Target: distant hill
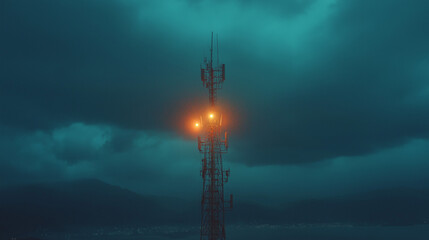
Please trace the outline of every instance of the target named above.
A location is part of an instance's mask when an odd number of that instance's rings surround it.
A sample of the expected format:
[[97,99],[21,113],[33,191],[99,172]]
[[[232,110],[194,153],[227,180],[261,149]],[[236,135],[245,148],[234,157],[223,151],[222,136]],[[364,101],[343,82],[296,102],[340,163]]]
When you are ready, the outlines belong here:
[[[89,180],[31,185],[5,188],[0,190],[0,232],[11,231],[31,231],[45,229],[66,230],[74,227],[125,226],[150,225],[174,225],[183,224],[198,225],[200,220],[200,210],[199,201],[191,202],[174,198],[151,196],[144,196],[119,187],[107,184],[98,180]],[[227,213],[227,223],[258,224],[297,224],[332,223],[362,225],[408,225],[429,223],[429,191],[409,189],[385,189],[364,194],[332,199],[319,199],[300,201],[275,208],[244,202],[235,203],[233,211]]]
[[396,188],[369,192],[364,194],[331,199],[313,200],[300,201],[286,206],[283,212],[286,222],[291,223],[335,223],[359,225],[411,225],[429,223],[429,190],[422,190],[402,188]]
[[104,226],[123,226],[135,224],[154,225],[177,223],[187,223],[194,218],[198,218],[199,207],[195,207],[194,214],[184,214],[186,210],[192,209],[188,202],[179,199],[151,196],[143,196],[125,189],[96,180],[91,179],[68,182],[63,182],[22,186],[4,189],[0,190],[0,230],[30,230],[47,228],[62,229],[66,227],[83,226],[87,227]]

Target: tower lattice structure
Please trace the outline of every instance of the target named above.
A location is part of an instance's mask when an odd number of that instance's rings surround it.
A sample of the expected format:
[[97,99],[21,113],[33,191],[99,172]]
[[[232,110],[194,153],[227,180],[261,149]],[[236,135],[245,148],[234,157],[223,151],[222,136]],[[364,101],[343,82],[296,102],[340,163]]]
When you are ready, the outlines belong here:
[[204,85],[209,91],[209,99],[210,109],[208,115],[201,117],[202,134],[198,138],[198,147],[203,156],[202,161],[201,175],[203,180],[203,189],[201,201],[201,219],[200,240],[221,240],[226,239],[224,218],[225,210],[232,208],[232,194],[230,198],[227,202],[224,196],[224,185],[228,180],[230,173],[229,169],[224,171],[223,166],[222,154],[227,152],[228,146],[228,137],[227,132],[222,130],[222,115],[216,107],[217,95],[217,90],[222,88],[222,84],[225,79],[225,64],[219,64],[219,57],[217,53],[216,58],[217,62],[214,66],[213,57],[213,34],[212,32],[211,40],[210,59],[205,59],[201,69],[201,79]]

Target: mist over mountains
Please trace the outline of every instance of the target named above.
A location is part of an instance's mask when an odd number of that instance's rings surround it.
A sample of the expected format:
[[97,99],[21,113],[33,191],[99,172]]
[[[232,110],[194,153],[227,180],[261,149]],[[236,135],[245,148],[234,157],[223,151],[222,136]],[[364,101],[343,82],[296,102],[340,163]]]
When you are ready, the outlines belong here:
[[[0,232],[4,233],[12,231],[18,232],[33,231],[42,229],[53,230],[66,230],[72,228],[83,228],[117,226],[198,225],[200,220],[200,208],[199,201],[189,201],[176,198],[141,195],[123,188],[105,183],[94,179],[78,180],[78,181],[25,185],[4,188],[0,190]],[[235,202],[233,211],[227,211],[227,224],[337,224],[390,226],[424,224],[429,222],[429,190],[405,189],[396,188],[370,192],[364,194],[327,199],[310,199],[285,204],[281,206],[268,206],[247,202]]]

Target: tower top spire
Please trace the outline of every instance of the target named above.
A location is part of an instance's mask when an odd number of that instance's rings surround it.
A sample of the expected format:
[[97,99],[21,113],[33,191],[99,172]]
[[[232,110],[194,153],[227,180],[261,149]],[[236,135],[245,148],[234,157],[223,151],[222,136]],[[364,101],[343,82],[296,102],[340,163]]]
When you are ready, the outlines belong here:
[[201,81],[203,82],[203,86],[209,90],[209,102],[211,107],[214,107],[216,105],[217,97],[217,90],[222,88],[222,84],[225,79],[225,64],[219,64],[219,51],[218,36],[217,39],[217,47],[216,66],[213,65],[213,56],[214,46],[213,31],[211,35],[210,59],[209,61],[205,60],[201,67]]

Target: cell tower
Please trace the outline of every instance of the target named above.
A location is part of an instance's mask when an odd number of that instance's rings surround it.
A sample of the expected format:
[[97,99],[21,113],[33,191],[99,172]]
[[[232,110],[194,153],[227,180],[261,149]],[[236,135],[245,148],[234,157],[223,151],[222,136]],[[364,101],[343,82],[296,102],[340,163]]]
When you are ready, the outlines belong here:
[[[222,115],[216,107],[217,94],[217,90],[221,88],[225,78],[225,64],[219,64],[219,53],[216,54],[216,64],[214,67],[213,56],[213,32],[211,38],[210,60],[204,59],[204,63],[201,67],[201,79],[204,85],[209,91],[209,98],[210,108],[207,115],[201,117],[200,122],[202,130],[201,134],[198,138],[198,149],[203,154],[202,163],[201,175],[203,179],[203,189],[201,203],[201,221],[200,240],[222,240],[226,239],[224,219],[224,214],[226,209],[231,209],[233,197],[231,193],[229,201],[225,201],[224,194],[224,185],[228,180],[230,174],[230,170],[223,170],[222,154],[227,152],[228,146],[228,137],[227,132],[221,129],[222,123]],[[229,206],[224,205],[229,202]]]

